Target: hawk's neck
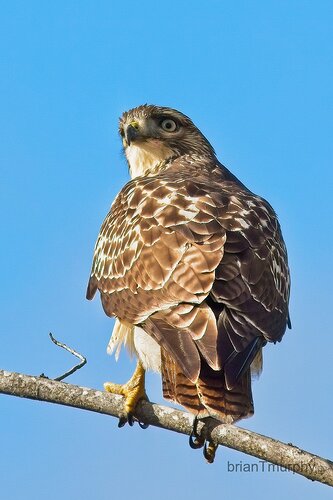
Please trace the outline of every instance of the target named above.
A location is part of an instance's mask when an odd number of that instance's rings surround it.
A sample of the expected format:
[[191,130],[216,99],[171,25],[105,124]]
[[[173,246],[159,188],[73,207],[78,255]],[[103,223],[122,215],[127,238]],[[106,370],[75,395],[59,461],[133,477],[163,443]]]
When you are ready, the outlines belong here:
[[126,148],[125,153],[128,163],[132,179],[139,176],[147,175],[150,171],[154,171],[159,164],[172,157],[173,151],[158,141],[149,141],[149,143],[143,143],[140,147],[134,144],[132,144]]

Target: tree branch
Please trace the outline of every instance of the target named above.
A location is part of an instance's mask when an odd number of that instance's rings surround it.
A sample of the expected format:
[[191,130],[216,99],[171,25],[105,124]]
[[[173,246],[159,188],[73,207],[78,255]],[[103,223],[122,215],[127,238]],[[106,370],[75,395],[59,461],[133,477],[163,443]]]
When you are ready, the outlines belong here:
[[[198,429],[208,439],[216,443],[256,457],[263,461],[267,461],[302,475],[309,479],[333,486],[333,462],[307,452],[295,446],[231,425],[220,424],[217,420],[209,419],[206,424],[200,423]],[[38,377],[0,370],[0,393],[59,404],[109,415],[119,418],[123,413],[123,397],[100,391]],[[190,435],[193,424],[193,415],[172,408],[141,401],[137,409],[137,415],[141,422],[180,433]]]

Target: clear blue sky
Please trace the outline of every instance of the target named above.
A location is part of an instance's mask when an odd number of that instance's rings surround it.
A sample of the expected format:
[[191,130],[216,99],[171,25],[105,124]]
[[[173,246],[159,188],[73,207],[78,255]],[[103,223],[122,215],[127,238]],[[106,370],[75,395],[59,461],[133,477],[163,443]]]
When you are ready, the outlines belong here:
[[[333,3],[329,1],[173,1],[159,3],[151,1],[16,1],[0,2],[0,56],[1,274],[0,368],[34,374],[58,375],[74,362],[70,355],[57,349],[48,339],[48,332],[87,355],[88,365],[67,381],[100,389],[105,380],[127,381],[134,366],[123,352],[117,365],[106,353],[106,346],[113,324],[103,313],[98,299],[91,303],[84,299],[96,235],[114,197],[128,177],[117,134],[117,120],[122,111],[145,102],[176,107],[190,116],[214,145],[220,159],[254,191],[267,198],[278,212],[288,247],[292,274],[291,318],[294,326],[279,345],[266,347],[264,374],[254,385],[255,416],[240,426],[292,443],[325,457],[332,455],[332,263],[332,41]],[[331,489],[288,472],[228,473],[227,463],[256,463],[255,459],[227,449],[219,449],[215,465],[205,465],[201,453],[190,450],[186,437],[151,428],[145,431],[138,428],[118,430],[116,419],[57,406],[0,396],[1,431],[0,497],[7,500],[68,499],[72,498],[105,500],[111,498],[160,499],[246,498],[251,490],[257,500],[286,498],[327,499]],[[163,402],[159,377],[148,376],[148,391],[152,401]]]

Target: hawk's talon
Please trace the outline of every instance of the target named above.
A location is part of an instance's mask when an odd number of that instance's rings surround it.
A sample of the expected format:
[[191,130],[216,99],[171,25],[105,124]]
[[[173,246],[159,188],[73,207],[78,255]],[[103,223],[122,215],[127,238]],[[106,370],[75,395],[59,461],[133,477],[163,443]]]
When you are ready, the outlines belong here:
[[199,434],[198,430],[198,426],[199,420],[198,416],[195,416],[193,423],[193,428],[189,438],[189,444],[192,449],[196,449],[204,447],[203,454],[208,463],[213,463],[214,461],[216,450],[218,445],[210,441],[207,441],[205,437]]
[[[219,446],[212,442],[206,441],[205,440],[203,453],[205,458],[208,463],[213,463],[215,458],[216,451],[218,447]],[[208,442],[208,446],[207,444]]]
[[189,444],[192,449],[197,449],[202,448],[205,442],[205,438],[202,437],[198,432],[198,427],[199,419],[197,415],[196,415],[193,422],[193,426],[192,431],[189,437]]
[[141,429],[145,429],[144,430],[148,428],[149,426],[150,425],[139,421],[138,422],[138,423]]
[[127,413],[127,421],[129,425],[129,426],[133,427],[134,423],[136,420],[133,415],[132,413]]
[[118,423],[118,428],[121,428],[125,426],[127,422],[127,417],[120,417]]
[[118,428],[120,428],[124,427],[127,423],[131,426],[133,426],[135,422],[137,422],[141,429],[147,429],[149,426],[149,424],[146,424],[140,421],[135,417],[132,415],[128,415],[128,414],[125,416],[123,416],[119,418],[118,424]]
[[205,439],[195,435],[193,431],[192,432],[189,437],[189,444],[192,449],[198,449],[203,447],[205,442]]

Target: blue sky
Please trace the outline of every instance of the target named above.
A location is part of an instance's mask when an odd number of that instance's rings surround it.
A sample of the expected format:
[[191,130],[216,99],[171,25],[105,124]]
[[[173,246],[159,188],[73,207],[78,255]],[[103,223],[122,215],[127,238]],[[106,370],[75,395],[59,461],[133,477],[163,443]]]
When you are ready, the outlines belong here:
[[[175,107],[189,115],[214,145],[220,159],[251,189],[268,199],[278,212],[288,248],[292,275],[291,315],[293,326],[279,345],[265,347],[264,374],[254,385],[255,416],[239,425],[293,444],[325,457],[331,454],[332,377],[331,370],[333,339],[331,332],[332,288],[332,90],[333,86],[332,49],[333,4],[329,1],[182,1],[61,1],[0,2],[0,146],[1,260],[2,264],[0,368],[53,377],[70,367],[74,359],[51,344],[48,332],[87,355],[88,365],[67,381],[100,389],[105,380],[127,381],[134,366],[124,352],[117,363],[105,353],[113,322],[103,314],[99,301],[86,302],[85,293],[95,239],[112,200],[129,177],[117,134],[117,120],[122,111],[145,102]],[[118,429],[115,419],[71,409],[2,396],[0,402],[2,420],[0,470],[1,497],[7,500],[75,498],[104,500],[115,497],[143,499],[152,498],[244,498],[253,489],[257,499],[288,497],[305,499],[328,498],[329,488],[288,472],[232,473],[227,471],[227,463],[257,463],[255,459],[228,449],[219,449],[215,465],[204,464],[201,453],[189,449],[186,437],[155,429]],[[151,400],[163,402],[158,375],[148,376],[148,390]]]

